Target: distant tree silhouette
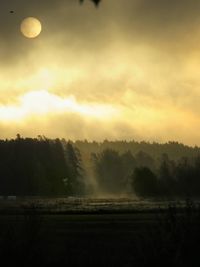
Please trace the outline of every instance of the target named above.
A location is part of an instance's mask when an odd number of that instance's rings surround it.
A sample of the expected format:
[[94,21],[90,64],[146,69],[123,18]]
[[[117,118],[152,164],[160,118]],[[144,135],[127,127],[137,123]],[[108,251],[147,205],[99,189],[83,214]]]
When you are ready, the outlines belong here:
[[46,139],[40,139],[23,138],[18,136],[15,140],[6,141],[0,140],[0,165],[1,169],[0,174],[0,194],[4,195],[57,195],[64,194],[64,187],[63,178],[68,174],[68,168],[64,156],[64,152],[59,139],[54,141]]
[[158,175],[160,187],[161,193],[163,195],[167,195],[167,196],[176,194],[176,188],[174,176],[175,167],[175,163],[169,159],[168,155],[167,154],[163,154],[161,158],[160,166],[158,171]]
[[[178,190],[177,194],[180,195],[187,197],[191,197],[192,196],[194,192],[193,188],[197,185],[195,181],[195,167],[190,164],[188,158],[184,157],[178,163],[176,167],[176,178],[178,185]],[[200,189],[199,192],[200,194]]]
[[154,169],[154,160],[148,153],[141,151],[139,151],[135,156],[138,168],[139,167],[147,167],[151,169]]
[[136,194],[140,196],[147,197],[154,197],[158,195],[158,184],[156,175],[148,168],[146,167],[139,167],[141,168],[136,168],[132,176],[132,183],[133,189]]
[[135,158],[130,151],[128,151],[126,152],[121,155],[121,159],[123,167],[124,172],[126,172],[126,175],[129,176],[131,175],[134,169],[137,165],[136,159]]
[[198,155],[194,160],[194,173],[192,174],[191,181],[192,191],[192,195],[197,196],[199,197],[200,195],[200,155]]
[[[191,148],[175,142],[171,142],[161,145],[156,143],[150,144],[145,142],[109,141],[107,140],[102,143],[83,141],[74,142],[56,139],[49,139],[43,136],[38,136],[38,138],[24,138],[18,134],[15,139],[7,140],[0,140],[0,195],[13,195],[26,196],[30,195],[61,196],[66,195],[81,196],[85,194],[88,174],[96,178],[95,184],[102,193],[113,194],[121,194],[129,192],[131,189],[139,195],[145,197],[154,196],[172,197],[177,196],[184,197],[200,197],[200,151],[198,147]],[[163,153],[166,149],[170,154]],[[86,192],[91,192],[91,188]]]
[[93,155],[93,159],[94,161],[96,174],[100,190],[104,193],[116,194],[119,193],[123,192],[125,184],[124,178],[123,165],[119,155],[118,152],[108,149],[106,150],[105,150],[101,153],[97,155]]
[[177,161],[182,157],[195,158],[200,154],[200,147],[191,147],[175,142],[170,142],[162,144],[157,143],[153,143],[132,141],[110,141],[106,140],[103,142],[98,143],[96,142],[89,142],[85,141],[77,141],[73,144],[80,150],[81,154],[85,155],[93,153],[99,153],[107,149],[111,149],[116,151],[122,154],[128,151],[132,153],[134,157],[141,152],[148,154],[154,161],[155,167],[158,167],[163,154],[167,154],[170,160]]
[[67,163],[69,167],[69,174],[66,180],[66,189],[68,194],[71,195],[83,195],[85,191],[85,186],[83,178],[84,178],[84,171],[82,167],[81,160],[81,156],[79,150],[76,148],[74,148],[71,142],[68,142],[66,146],[66,155]]

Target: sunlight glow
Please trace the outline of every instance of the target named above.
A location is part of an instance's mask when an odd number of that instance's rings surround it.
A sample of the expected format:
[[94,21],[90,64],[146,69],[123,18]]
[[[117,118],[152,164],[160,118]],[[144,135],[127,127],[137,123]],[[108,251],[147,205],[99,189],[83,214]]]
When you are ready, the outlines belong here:
[[108,118],[113,116],[119,112],[112,107],[108,105],[99,104],[93,103],[88,104],[86,103],[78,103],[74,96],[70,96],[66,98],[61,98],[61,97],[44,90],[39,91],[33,91],[25,94],[19,98],[19,103],[14,105],[0,105],[0,120],[4,122],[14,121],[18,120],[22,120],[30,116],[39,115],[45,115],[59,113],[76,113],[86,117],[103,118],[104,120]]

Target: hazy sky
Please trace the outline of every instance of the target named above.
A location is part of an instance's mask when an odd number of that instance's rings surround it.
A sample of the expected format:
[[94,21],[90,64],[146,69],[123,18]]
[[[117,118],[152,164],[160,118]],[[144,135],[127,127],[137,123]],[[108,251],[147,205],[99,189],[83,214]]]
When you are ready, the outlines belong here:
[[[164,142],[170,140],[175,140],[193,145],[200,145],[200,0],[103,0],[98,9],[88,0],[83,5],[79,5],[79,0],[50,0],[46,1],[36,0],[2,0],[0,6],[0,138],[6,138],[15,137],[17,132],[24,136],[31,136],[44,135],[48,137],[62,137],[73,139],[101,140],[106,139],[132,139]],[[42,33],[36,39],[27,39],[20,33],[20,24],[23,19],[30,16],[38,18],[42,24]]]

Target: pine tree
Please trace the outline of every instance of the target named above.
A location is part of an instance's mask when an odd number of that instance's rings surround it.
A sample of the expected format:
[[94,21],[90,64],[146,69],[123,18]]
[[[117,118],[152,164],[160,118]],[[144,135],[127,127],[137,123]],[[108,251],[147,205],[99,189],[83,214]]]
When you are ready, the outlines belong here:
[[76,148],[74,148],[71,142],[68,142],[66,146],[66,158],[69,169],[69,175],[65,180],[66,189],[68,194],[73,195],[79,195],[79,196],[84,194],[85,188],[83,177],[84,177],[84,171],[82,167],[81,160],[81,156],[79,150]]

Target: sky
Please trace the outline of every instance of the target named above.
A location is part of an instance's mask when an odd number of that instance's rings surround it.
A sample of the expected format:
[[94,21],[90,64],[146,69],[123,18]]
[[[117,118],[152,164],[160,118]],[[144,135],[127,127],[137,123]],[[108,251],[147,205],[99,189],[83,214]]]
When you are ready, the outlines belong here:
[[[38,135],[44,135],[49,138],[84,139],[101,141],[105,139],[114,140],[141,140],[161,142],[176,141],[191,145],[200,145],[200,0],[103,0],[97,9],[90,0],[80,5],[78,0],[50,0],[46,1],[36,0],[2,0],[0,6],[0,138],[14,138],[18,132],[23,136],[34,137]],[[31,40],[23,36],[20,31],[21,21],[27,17],[34,17],[40,20],[42,27],[41,35]]]

